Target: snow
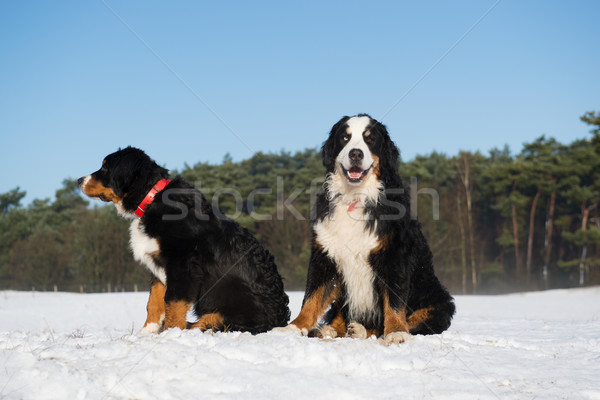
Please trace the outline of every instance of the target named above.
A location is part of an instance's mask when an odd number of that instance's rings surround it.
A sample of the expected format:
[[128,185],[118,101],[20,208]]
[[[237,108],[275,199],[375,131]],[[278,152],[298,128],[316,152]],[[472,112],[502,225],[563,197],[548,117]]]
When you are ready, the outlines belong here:
[[[327,340],[301,337],[291,333],[271,332],[254,336],[237,332],[222,333],[170,330],[159,335],[137,336],[145,318],[146,293],[87,294],[14,292],[0,292],[0,398],[13,399],[183,399],[225,398],[248,399],[314,398],[449,399],[600,399],[600,287],[498,296],[456,296],[457,314],[450,329],[441,335],[419,336],[403,344],[385,347],[373,339],[362,340],[342,338]],[[292,318],[298,314],[303,293],[291,292]]]

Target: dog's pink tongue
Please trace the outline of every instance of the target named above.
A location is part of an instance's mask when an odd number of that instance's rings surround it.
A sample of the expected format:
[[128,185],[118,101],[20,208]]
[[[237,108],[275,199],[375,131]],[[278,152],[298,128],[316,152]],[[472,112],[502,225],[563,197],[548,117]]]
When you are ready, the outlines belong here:
[[351,179],[357,179],[361,177],[363,172],[361,169],[357,168],[352,168],[352,169],[348,171],[348,174]]

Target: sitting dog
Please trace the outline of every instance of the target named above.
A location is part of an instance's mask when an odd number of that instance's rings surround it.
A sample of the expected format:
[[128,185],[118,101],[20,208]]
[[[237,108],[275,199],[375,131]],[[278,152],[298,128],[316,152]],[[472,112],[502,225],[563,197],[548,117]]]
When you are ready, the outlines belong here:
[[[322,159],[328,175],[324,191],[318,195],[311,223],[312,231],[312,251],[308,269],[306,290],[300,314],[284,330],[300,331],[303,335],[322,337],[346,336],[364,338],[373,335],[380,337],[386,343],[400,343],[410,338],[412,334],[431,334],[440,333],[448,328],[455,311],[453,299],[434,274],[431,252],[418,222],[410,215],[410,202],[398,172],[398,149],[390,138],[385,126],[364,113],[353,117],[346,116],[334,125],[327,140],[322,147]],[[323,324],[317,324],[321,316]]]
[[[82,192],[90,197],[114,203],[119,215],[132,220],[130,228],[131,246],[135,258],[149,269],[153,277],[147,308],[148,316],[141,333],[156,333],[169,328],[190,328],[245,331],[255,334],[285,325],[289,319],[288,299],[272,255],[262,247],[250,232],[230,219],[216,217],[212,207],[199,190],[195,189],[180,177],[168,180],[168,171],[157,164],[139,149],[128,147],[106,156],[99,170],[78,180]],[[191,307],[199,320],[188,325],[186,314]]]

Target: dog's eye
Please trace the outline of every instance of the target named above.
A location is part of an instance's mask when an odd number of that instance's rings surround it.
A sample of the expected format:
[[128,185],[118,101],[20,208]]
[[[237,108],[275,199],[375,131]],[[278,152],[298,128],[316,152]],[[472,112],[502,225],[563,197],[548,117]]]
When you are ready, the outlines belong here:
[[350,135],[346,134],[344,134],[342,138],[345,142],[349,141],[350,137]]

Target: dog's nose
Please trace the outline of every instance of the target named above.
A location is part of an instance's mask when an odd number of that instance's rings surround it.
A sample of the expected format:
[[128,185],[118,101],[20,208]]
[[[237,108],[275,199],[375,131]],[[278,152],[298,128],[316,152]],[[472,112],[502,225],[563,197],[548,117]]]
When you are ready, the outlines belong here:
[[78,179],[77,182],[79,186],[81,186],[84,180],[84,177],[82,177]]
[[355,149],[350,150],[349,155],[350,160],[353,162],[358,162],[363,160],[364,156],[364,154],[362,150],[358,149],[355,148]]

